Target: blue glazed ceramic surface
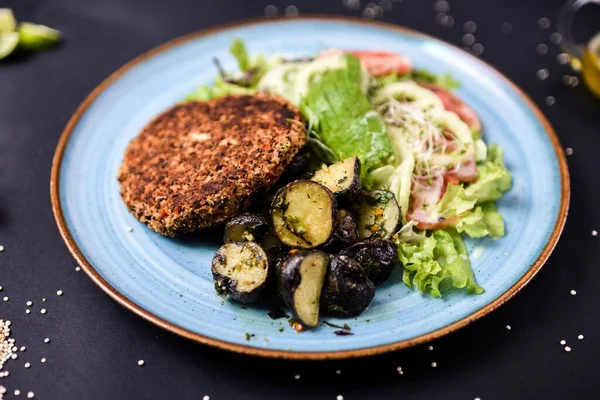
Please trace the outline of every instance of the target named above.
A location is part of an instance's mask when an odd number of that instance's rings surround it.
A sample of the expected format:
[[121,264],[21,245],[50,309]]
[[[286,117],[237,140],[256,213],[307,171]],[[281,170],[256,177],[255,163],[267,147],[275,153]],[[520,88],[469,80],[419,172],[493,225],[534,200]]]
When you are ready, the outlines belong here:
[[[558,159],[547,133],[529,105],[501,76],[462,51],[436,40],[391,30],[384,26],[366,25],[340,20],[291,20],[245,25],[193,38],[146,59],[130,68],[105,88],[83,113],[74,127],[64,152],[59,174],[58,194],[66,225],[77,247],[101,277],[125,297],[154,316],[204,337],[253,348],[299,352],[330,352],[370,348],[412,339],[439,330],[484,308],[504,293],[528,271],[548,242],[559,217],[561,198],[561,179]],[[416,66],[439,72],[449,71],[463,84],[458,94],[477,111],[483,122],[486,142],[500,144],[505,150],[506,162],[514,177],[513,189],[498,202],[506,223],[506,237],[496,240],[468,240],[470,250],[482,245],[480,257],[472,260],[477,281],[486,291],[476,297],[453,291],[441,300],[422,296],[402,285],[398,272],[378,290],[371,307],[358,318],[344,321],[352,327],[353,336],[335,337],[332,329],[324,326],[302,334],[295,333],[284,319],[272,320],[266,316],[267,308],[244,308],[216,296],[209,271],[211,259],[221,240],[222,231],[209,231],[178,240],[166,238],[152,232],[129,214],[120,197],[116,176],[126,145],[153,116],[179,101],[200,84],[210,82],[216,74],[211,58],[218,57],[227,69],[235,69],[235,62],[227,50],[235,36],[245,39],[251,52],[312,54],[328,47],[351,49],[384,49],[409,55]],[[246,333],[256,334],[249,341]]]

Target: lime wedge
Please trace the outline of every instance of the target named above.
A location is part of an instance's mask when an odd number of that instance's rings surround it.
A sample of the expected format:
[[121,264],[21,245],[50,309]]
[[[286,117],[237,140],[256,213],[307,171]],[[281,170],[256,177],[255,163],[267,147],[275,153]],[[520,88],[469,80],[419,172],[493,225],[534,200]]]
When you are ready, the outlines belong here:
[[0,32],[11,32],[15,31],[16,27],[16,21],[13,13],[11,9],[7,8],[0,8]]
[[19,45],[26,49],[38,49],[50,47],[59,42],[61,36],[60,31],[51,28],[44,25],[40,25],[26,22],[19,24],[18,30],[20,37]]
[[0,32],[0,60],[4,59],[12,53],[16,49],[19,42],[19,33],[15,32],[4,33]]

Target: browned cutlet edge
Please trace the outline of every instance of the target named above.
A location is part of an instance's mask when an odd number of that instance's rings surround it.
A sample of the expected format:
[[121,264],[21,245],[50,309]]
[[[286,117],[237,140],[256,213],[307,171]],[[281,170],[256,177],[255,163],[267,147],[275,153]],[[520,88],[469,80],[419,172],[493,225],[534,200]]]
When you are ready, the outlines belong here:
[[173,107],[155,117],[128,145],[118,175],[121,195],[131,213],[153,230],[164,235],[174,236],[178,233],[189,232],[224,222],[247,207],[251,196],[275,183],[294,156],[307,140],[300,114],[290,103],[278,96],[265,94],[224,97],[206,102],[186,102]]

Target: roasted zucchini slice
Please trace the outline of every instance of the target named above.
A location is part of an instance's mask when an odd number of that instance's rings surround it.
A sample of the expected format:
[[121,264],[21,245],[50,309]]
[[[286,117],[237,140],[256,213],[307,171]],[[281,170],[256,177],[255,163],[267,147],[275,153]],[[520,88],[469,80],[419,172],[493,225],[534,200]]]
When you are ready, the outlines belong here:
[[285,186],[278,191],[273,201],[271,209],[274,230],[282,243],[290,247],[303,248],[313,248],[326,243],[332,234],[335,224],[336,201],[331,191],[319,183],[308,180],[297,180]]
[[245,213],[232,218],[226,225],[224,236],[224,242],[227,243],[252,241],[253,242],[261,242],[267,233],[269,225],[267,218],[264,217],[258,214]]
[[332,235],[328,242],[324,245],[323,249],[329,252],[337,252],[357,242],[358,240],[358,228],[351,214],[345,210],[339,210],[336,216],[336,224]]
[[323,314],[339,317],[352,317],[361,314],[370,304],[375,294],[375,286],[368,278],[364,270],[357,262],[346,256],[340,255],[332,255],[321,296],[321,309]]
[[212,272],[215,289],[219,295],[226,295],[239,302],[244,303],[250,303],[256,301],[268,284],[271,271],[271,267],[268,256],[262,248],[257,244],[253,242],[238,242],[223,244],[215,254],[212,261]]
[[347,248],[341,251],[341,255],[347,256],[360,264],[367,276],[375,285],[379,285],[387,280],[395,267],[397,259],[397,250],[395,245],[392,241],[375,238],[358,242]]
[[385,190],[375,190],[368,192],[362,192],[359,197],[354,210],[356,217],[360,239],[376,238],[389,239],[401,226],[402,221],[400,208],[392,192]]
[[296,319],[305,327],[315,327],[318,323],[320,299],[323,285],[330,261],[329,255],[323,252],[316,250],[310,250],[297,253],[289,257],[277,271],[277,280],[279,296],[291,311]]
[[361,164],[359,158],[354,156],[345,159],[342,161],[328,166],[324,166],[320,169],[316,171],[311,179],[323,185],[333,192],[336,197],[349,196],[357,194],[361,188],[360,176],[361,170]]

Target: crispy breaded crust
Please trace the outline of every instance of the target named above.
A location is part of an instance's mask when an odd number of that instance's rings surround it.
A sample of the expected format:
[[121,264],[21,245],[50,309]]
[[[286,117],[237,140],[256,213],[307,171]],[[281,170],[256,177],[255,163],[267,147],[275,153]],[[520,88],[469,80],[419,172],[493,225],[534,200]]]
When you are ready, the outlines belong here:
[[136,218],[158,233],[171,236],[184,232],[189,232],[221,223],[241,212],[248,204],[251,195],[275,183],[286,167],[307,139],[298,111],[284,99],[274,95],[259,94],[226,97],[206,102],[189,102],[177,105],[154,118],[127,147],[118,175],[122,196],[127,206]]

